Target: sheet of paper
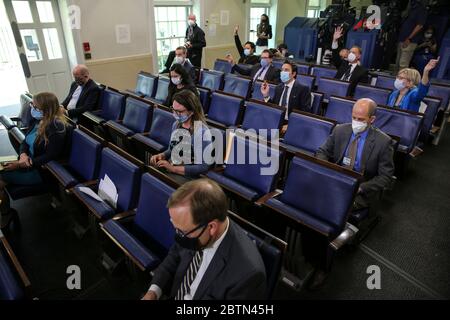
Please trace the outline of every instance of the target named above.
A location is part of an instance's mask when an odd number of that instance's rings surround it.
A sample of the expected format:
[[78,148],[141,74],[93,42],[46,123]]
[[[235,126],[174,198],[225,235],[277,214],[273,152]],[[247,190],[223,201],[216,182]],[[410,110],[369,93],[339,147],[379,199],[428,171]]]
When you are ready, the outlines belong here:
[[104,175],[106,176],[100,181],[98,192],[98,195],[106,202],[114,208],[116,209],[117,207],[118,195],[117,189],[115,185],[108,175]]
[[220,10],[220,22],[221,26],[227,26],[229,25],[229,21],[230,11],[226,10],[222,10],[221,12]]
[[5,163],[17,161],[18,158],[17,155],[12,155],[8,156],[4,156],[0,157],[0,163]]
[[131,36],[130,25],[126,24],[122,25],[116,25],[116,42],[119,44],[129,44],[131,41]]
[[103,202],[103,200],[91,189],[87,187],[80,187],[79,190],[84,193],[88,195],[94,199],[100,202]]

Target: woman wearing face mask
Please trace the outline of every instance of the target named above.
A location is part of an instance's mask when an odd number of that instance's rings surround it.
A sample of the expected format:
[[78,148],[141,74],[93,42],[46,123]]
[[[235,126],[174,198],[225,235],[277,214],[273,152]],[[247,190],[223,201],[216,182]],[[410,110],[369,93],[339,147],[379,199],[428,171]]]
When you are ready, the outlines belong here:
[[171,106],[174,95],[179,92],[186,89],[192,91],[195,95],[199,96],[199,93],[193,82],[191,78],[184,67],[180,64],[174,64],[170,70],[170,76],[171,80],[169,85],[168,94],[167,98],[164,105]]
[[415,68],[421,73],[423,73],[425,67],[428,62],[432,59],[436,58],[437,47],[437,43],[434,34],[435,32],[434,27],[430,26],[424,31],[423,38],[421,42],[418,46],[415,52],[412,63]]
[[67,132],[67,124],[60,107],[58,100],[54,94],[50,93],[41,93],[34,96],[31,105],[31,112],[33,119],[26,135],[25,139],[20,148],[20,160],[3,165],[4,170],[0,174],[1,228],[7,227],[14,218],[17,218],[17,213],[9,208],[9,198],[5,193],[5,186],[9,184],[26,186],[39,185],[45,182],[41,174],[41,167],[50,161],[58,159],[64,154]]
[[[162,169],[166,169],[169,173],[190,178],[195,178],[207,172],[214,161],[203,156],[203,151],[210,145],[212,140],[210,132],[207,126],[206,121],[200,101],[196,95],[190,90],[183,90],[174,95],[172,109],[175,120],[176,120],[172,128],[172,132],[171,141],[168,149],[163,153],[151,157],[150,161],[151,165]],[[187,149],[190,154],[183,154]]]
[[259,25],[258,23],[257,30],[257,37],[258,39],[256,43],[257,49],[257,53],[259,53],[266,49],[268,49],[268,40],[273,38],[272,37],[272,26],[270,25],[269,18],[265,13],[261,17],[261,21]]
[[439,61],[439,57],[437,60],[432,60],[425,66],[423,75],[421,80],[420,74],[417,70],[408,68],[406,69],[402,69],[398,74],[394,85],[396,90],[391,94],[388,100],[388,106],[411,111],[418,112],[422,101],[426,96],[430,87],[429,74],[437,65]]
[[[254,65],[259,63],[259,59],[258,57],[254,55],[256,48],[255,44],[252,42],[246,42],[243,46],[239,37],[239,26],[236,26],[234,30],[234,35],[236,48],[240,56],[239,60],[238,61],[239,64],[243,64]],[[227,54],[225,58],[226,59],[232,64],[234,65],[235,64],[235,60],[233,56],[231,54]]]

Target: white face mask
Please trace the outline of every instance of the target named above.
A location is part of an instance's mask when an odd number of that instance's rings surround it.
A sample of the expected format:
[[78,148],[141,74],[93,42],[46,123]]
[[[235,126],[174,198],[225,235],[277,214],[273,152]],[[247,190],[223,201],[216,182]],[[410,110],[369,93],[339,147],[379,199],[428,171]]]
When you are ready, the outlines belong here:
[[347,61],[351,63],[355,62],[356,58],[356,55],[354,53],[350,52],[347,58]]
[[362,122],[354,120],[352,122],[352,126],[353,132],[355,135],[359,134],[363,132],[368,128],[368,124],[366,122]]
[[193,20],[188,20],[188,21],[189,26],[193,26],[197,23]]
[[396,78],[394,85],[394,86],[396,89],[401,91],[402,90],[405,88],[406,88],[406,86],[403,80],[397,79]]
[[175,63],[178,64],[183,64],[185,60],[184,58],[180,56],[176,56],[175,59]]

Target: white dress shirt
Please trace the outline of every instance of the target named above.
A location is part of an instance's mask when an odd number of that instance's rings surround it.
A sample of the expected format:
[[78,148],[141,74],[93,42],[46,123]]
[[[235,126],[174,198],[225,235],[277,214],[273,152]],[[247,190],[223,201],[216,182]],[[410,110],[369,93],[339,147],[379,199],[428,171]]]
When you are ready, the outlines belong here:
[[346,81],[350,81],[350,79],[355,69],[358,64],[359,63],[353,63],[352,65],[351,63],[351,68],[350,73],[348,77],[348,80],[346,79],[345,78],[346,75],[344,74],[341,79],[341,80]]
[[83,88],[82,86],[78,86],[76,90],[75,90],[69,103],[67,107],[68,110],[72,110],[76,108],[77,103],[79,99]]
[[[190,295],[185,296],[184,300],[192,300],[210,264],[214,257],[217,250],[224,239],[228,231],[230,223],[228,217],[226,223],[227,224],[226,228],[224,232],[219,239],[215,241],[213,245],[203,250],[203,258],[195,279],[192,283],[190,287]],[[156,295],[158,300],[159,300],[162,294],[162,290],[156,285],[151,285],[149,291],[153,291]]]
[[[269,65],[264,68],[262,67],[260,68],[255,75],[254,79],[253,79],[254,81],[259,80],[264,80],[267,73],[270,67],[270,65]],[[261,70],[262,68],[264,69],[261,73]]]

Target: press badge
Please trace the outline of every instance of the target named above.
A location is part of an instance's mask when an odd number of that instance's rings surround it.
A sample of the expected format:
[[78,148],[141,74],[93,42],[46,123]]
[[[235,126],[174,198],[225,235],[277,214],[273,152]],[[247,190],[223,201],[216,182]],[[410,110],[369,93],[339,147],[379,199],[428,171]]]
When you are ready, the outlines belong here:
[[348,166],[352,165],[351,164],[351,158],[347,157],[344,157],[343,161],[343,165]]

